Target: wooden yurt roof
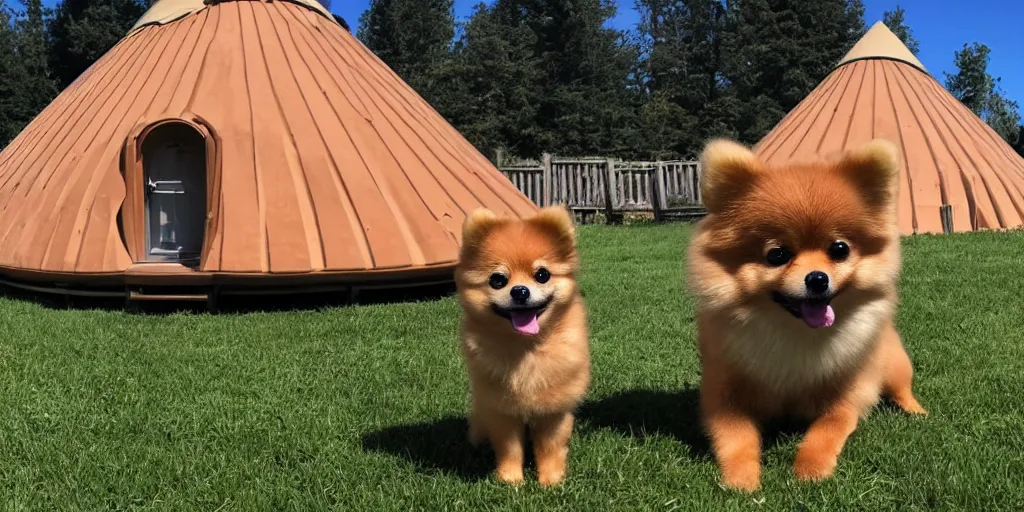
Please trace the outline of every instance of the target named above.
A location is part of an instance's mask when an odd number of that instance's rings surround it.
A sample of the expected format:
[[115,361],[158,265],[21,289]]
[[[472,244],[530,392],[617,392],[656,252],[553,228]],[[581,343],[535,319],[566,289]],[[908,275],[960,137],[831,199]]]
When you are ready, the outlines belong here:
[[501,213],[522,216],[537,209],[498,170],[403,81],[341,26],[314,0],[244,1],[160,0],[145,14],[134,29],[48,106],[0,154],[0,269],[34,274],[119,274],[139,262],[126,233],[142,221],[122,212],[127,193],[125,168],[134,165],[132,149],[146,128],[160,121],[180,120],[206,128],[215,150],[208,170],[216,175],[201,264],[194,272],[245,275],[347,274],[358,278],[452,268],[456,260],[463,217],[481,205]]
[[857,146],[875,137],[887,138],[902,147],[904,159],[900,185],[899,222],[903,233],[943,233],[940,206],[947,204],[952,206],[954,231],[1012,228],[1024,224],[1024,160],[985,123],[946,90],[883,23],[877,22],[838,64],[834,70],[755,147],[757,154],[770,163],[780,163],[810,154],[829,155]]

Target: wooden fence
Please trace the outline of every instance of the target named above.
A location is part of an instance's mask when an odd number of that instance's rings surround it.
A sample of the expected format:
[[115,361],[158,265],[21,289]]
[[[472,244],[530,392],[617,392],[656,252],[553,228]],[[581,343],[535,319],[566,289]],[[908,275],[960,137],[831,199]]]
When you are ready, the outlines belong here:
[[651,212],[656,221],[671,219],[694,219],[703,216],[699,185],[700,167],[697,161],[628,162],[602,158],[582,158],[572,159],[558,158],[545,154],[540,162],[523,161],[511,163],[499,162],[499,168],[514,185],[537,205],[564,204],[581,216],[603,212],[608,222],[619,219],[626,212]]

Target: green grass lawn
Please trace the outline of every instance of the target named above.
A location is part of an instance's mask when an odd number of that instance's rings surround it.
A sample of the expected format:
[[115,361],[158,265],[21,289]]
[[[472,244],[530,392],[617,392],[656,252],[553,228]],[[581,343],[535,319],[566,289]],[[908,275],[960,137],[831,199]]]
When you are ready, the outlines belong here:
[[683,293],[683,262],[688,226],[582,227],[583,287],[592,318],[593,387],[575,429],[568,482],[558,489],[542,490],[530,474],[524,488],[507,488],[490,477],[491,454],[471,451],[465,440],[466,379],[457,348],[458,309],[455,299],[286,313],[134,315],[119,312],[48,309],[31,302],[0,299],[0,498],[8,509],[313,510],[508,509],[641,510],[856,510],[910,509],[1023,510],[1024,499],[1024,233],[907,238],[899,325],[916,368],[915,391],[931,415],[917,420],[883,406],[851,437],[834,478],[820,485],[796,483],[790,473],[797,437],[783,436],[767,445],[763,489],[752,497],[723,491],[695,416],[697,374],[692,303]]

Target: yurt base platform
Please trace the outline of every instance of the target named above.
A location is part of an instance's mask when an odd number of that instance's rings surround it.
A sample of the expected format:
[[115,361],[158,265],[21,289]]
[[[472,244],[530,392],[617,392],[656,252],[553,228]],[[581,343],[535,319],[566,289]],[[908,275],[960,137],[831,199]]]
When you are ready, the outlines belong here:
[[18,290],[20,296],[38,297],[48,304],[124,308],[130,311],[177,309],[204,309],[210,313],[224,310],[271,310],[318,307],[324,304],[350,304],[416,300],[447,295],[454,290],[452,268],[439,268],[413,275],[387,275],[331,273],[279,274],[237,274],[200,272],[176,263],[138,263],[117,274],[85,275],[64,275],[17,271],[0,267],[0,286]]

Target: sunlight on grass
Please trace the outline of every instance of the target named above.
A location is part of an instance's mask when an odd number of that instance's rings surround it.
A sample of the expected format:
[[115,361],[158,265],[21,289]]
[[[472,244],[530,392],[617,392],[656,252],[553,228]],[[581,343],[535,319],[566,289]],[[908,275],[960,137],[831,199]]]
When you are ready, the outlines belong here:
[[147,508],[176,510],[337,509],[345,510],[476,509],[717,510],[758,508],[879,510],[892,508],[1023,509],[1024,460],[1024,371],[1022,233],[907,238],[899,324],[917,372],[916,392],[932,416],[916,420],[883,408],[852,436],[835,478],[820,485],[798,485],[789,474],[796,440],[788,437],[766,448],[764,490],[749,498],[722,491],[695,416],[698,365],[694,344],[693,308],[682,287],[687,225],[632,227],[582,226],[583,288],[590,311],[594,380],[572,443],[569,481],[562,487],[544,492],[532,481],[518,491],[501,486],[490,477],[491,454],[471,451],[465,442],[466,379],[457,348],[458,307],[454,299],[288,313],[131,315],[119,312],[56,310],[21,301],[0,298],[0,491],[8,508],[54,509]]

